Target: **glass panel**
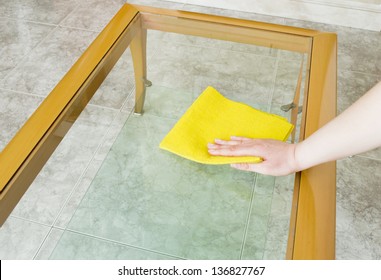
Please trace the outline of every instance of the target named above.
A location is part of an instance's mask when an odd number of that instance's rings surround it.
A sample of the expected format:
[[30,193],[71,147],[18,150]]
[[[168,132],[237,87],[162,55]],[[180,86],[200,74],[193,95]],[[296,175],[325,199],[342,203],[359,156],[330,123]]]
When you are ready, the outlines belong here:
[[[291,121],[293,110],[286,107],[293,102],[299,80],[301,95],[295,106],[297,112],[303,100],[308,61],[308,55],[275,49],[155,31],[148,31],[148,77],[153,85],[148,88],[143,116],[132,115],[133,103],[133,94],[120,109],[114,111],[115,117],[105,132],[101,142],[56,222],[56,226],[66,229],[49,258],[58,259],[285,259],[294,182],[294,176],[274,177],[239,171],[226,166],[204,165],[189,161],[159,149],[159,144],[162,139],[202,91],[210,84],[229,99],[246,103],[258,109],[284,116]],[[131,59],[127,51],[92,100],[99,106],[107,107],[106,103],[123,80],[132,78],[132,68],[124,67]],[[296,115],[298,124],[295,139],[299,139],[300,125],[302,117],[301,112]],[[93,128],[87,127],[89,131],[100,128],[95,124]],[[300,72],[303,79],[298,79]]]

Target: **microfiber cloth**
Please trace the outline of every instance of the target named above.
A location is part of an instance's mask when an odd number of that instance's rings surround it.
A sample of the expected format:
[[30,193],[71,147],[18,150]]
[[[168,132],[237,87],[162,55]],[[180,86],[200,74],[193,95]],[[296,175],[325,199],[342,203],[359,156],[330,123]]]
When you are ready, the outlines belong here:
[[160,148],[168,151],[190,160],[206,164],[220,164],[241,163],[245,162],[250,163],[257,163],[262,161],[260,157],[247,156],[233,157],[213,156],[208,153],[207,144],[213,143],[216,138],[227,140],[232,136],[238,136],[252,138],[270,138],[285,141],[293,129],[293,125],[288,122],[285,118],[257,110],[245,104],[230,100],[221,95],[217,90],[209,86],[205,90],[194,102],[165,137],[160,144]]

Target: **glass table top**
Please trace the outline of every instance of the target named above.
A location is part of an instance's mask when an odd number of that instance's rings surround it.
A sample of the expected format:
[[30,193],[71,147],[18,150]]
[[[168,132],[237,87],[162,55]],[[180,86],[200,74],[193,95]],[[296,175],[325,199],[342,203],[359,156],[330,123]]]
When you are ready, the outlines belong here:
[[[206,86],[211,85],[232,100],[243,102],[258,109],[284,116],[291,121],[291,110],[284,112],[281,107],[293,102],[300,72],[306,75],[306,54],[256,46],[155,31],[148,31],[148,77],[152,84],[147,90],[143,115],[132,114],[133,96],[126,103],[124,109],[118,112],[119,131],[113,131],[114,135],[106,139],[102,146],[98,160],[90,164],[100,167],[91,177],[83,178],[89,185],[50,257],[54,259],[169,259],[284,259],[286,254],[294,181],[294,176],[278,177],[265,176],[233,169],[228,166],[205,165],[189,161],[159,149],[159,143]],[[105,84],[117,83],[121,75],[126,77],[131,68],[123,67],[131,59],[128,50],[107,78]]]
[[12,213],[51,226],[45,258],[56,259],[314,259],[334,258],[335,224],[335,163],[324,164],[290,176],[274,177],[236,170],[227,165],[205,165],[184,159],[159,148],[159,143],[207,86],[212,86],[229,99],[247,104],[257,109],[282,116],[296,126],[287,142],[296,142],[310,135],[334,116],[336,111],[336,34],[217,16],[125,4],[77,61],[0,153],[0,225]]

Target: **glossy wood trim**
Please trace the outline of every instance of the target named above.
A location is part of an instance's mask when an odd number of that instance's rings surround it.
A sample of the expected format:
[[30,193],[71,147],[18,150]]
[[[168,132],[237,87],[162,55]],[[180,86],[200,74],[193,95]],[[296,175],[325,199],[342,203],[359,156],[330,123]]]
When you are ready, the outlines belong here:
[[[279,33],[294,35],[298,35],[304,37],[312,37],[316,35],[321,33],[320,31],[296,27],[288,26],[281,25],[250,20],[206,14],[201,13],[184,11],[180,10],[173,10],[153,7],[137,5],[132,5],[137,9],[138,9],[143,16],[144,20],[147,24],[151,21],[144,15],[152,16],[152,18],[157,18],[158,15],[164,18],[169,17],[182,20],[183,19],[194,20],[194,22],[214,23],[224,27],[227,26],[231,26],[242,27],[250,29],[255,29]],[[182,22],[180,21],[175,23],[177,24]],[[157,20],[154,21],[158,22]]]
[[261,46],[286,50],[290,50],[298,52],[310,52],[311,42],[309,37],[292,34],[270,31],[265,29],[251,28],[229,24],[228,19],[224,24],[207,21],[196,20],[191,18],[184,18],[153,14],[143,13],[144,23],[143,27],[149,29],[164,31],[216,39]]
[[139,27],[140,27],[130,45],[130,48],[134,66],[135,86],[135,105],[134,112],[137,114],[142,114],[145,100],[146,89],[147,79],[147,66],[146,55],[147,33],[147,29],[143,28],[142,17],[139,14]]
[[134,5],[141,11],[143,19],[143,26],[144,28],[204,37],[241,43],[251,44],[300,52],[310,52],[311,48],[311,36],[319,33],[318,31],[294,27],[284,26],[248,20],[196,13],[192,12],[171,10]]
[[[300,177],[299,195],[297,199],[297,209],[295,219],[295,229],[292,253],[292,259],[335,259],[336,209],[336,162],[328,162],[301,172]],[[304,138],[306,138],[332,119],[336,116],[337,106],[337,38],[335,34],[324,33],[314,36],[309,85],[309,92],[307,102]]]

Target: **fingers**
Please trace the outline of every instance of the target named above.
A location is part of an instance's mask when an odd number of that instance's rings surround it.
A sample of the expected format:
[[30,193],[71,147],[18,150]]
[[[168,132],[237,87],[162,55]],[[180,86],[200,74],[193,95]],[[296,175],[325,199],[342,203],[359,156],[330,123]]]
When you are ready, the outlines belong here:
[[242,137],[231,136],[230,140],[215,139],[214,142],[214,143],[218,144],[227,145],[235,145],[239,144],[248,143],[253,141],[253,139]]
[[209,154],[216,156],[250,156],[249,151],[246,147],[243,147],[238,145],[234,145],[228,144],[230,145],[224,145],[208,144],[208,150]]
[[219,139],[215,139],[214,142],[215,144],[222,145],[234,145],[241,144],[241,142],[239,141],[225,140]]
[[237,140],[227,140],[215,139],[215,143],[208,143],[207,148],[208,146],[208,151],[211,155],[226,156],[259,156],[255,152],[255,145],[253,145],[253,139],[244,138],[240,137],[236,137]]
[[236,136],[231,136],[230,139],[232,140],[244,142],[251,142],[254,140],[251,138],[242,137]]
[[230,140],[226,140],[216,139],[214,143],[208,143],[208,152],[214,156],[255,156],[261,158],[263,162],[252,164],[254,163],[239,163],[230,165],[234,168],[246,171],[250,171],[268,175],[279,176],[286,175],[301,169],[299,169],[295,160],[295,145],[293,144],[284,143],[283,141],[270,139],[251,139],[243,137],[238,137],[232,136]]

